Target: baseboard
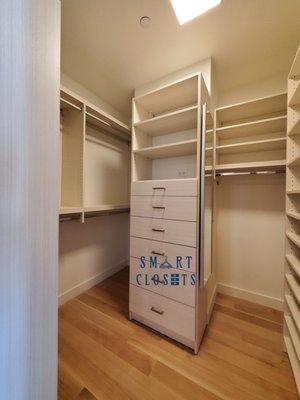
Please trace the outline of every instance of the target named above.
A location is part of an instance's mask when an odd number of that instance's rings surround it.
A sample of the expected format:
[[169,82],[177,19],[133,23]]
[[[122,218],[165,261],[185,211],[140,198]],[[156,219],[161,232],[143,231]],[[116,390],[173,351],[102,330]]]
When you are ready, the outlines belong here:
[[272,308],[278,310],[283,311],[283,300],[281,299],[275,298],[268,296],[255,292],[249,291],[235,287],[220,283],[218,283],[217,288],[217,292],[225,294],[255,303]]
[[129,265],[129,264],[128,260],[125,260],[112,268],[110,268],[91,278],[75,286],[59,295],[59,306],[60,306],[66,302],[76,297],[85,291],[89,289],[111,276],[123,269],[125,267]]

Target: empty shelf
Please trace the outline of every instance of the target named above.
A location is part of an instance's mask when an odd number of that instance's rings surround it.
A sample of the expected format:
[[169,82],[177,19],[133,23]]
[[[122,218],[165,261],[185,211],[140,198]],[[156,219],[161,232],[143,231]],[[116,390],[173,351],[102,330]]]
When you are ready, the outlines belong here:
[[299,284],[296,279],[291,273],[287,273],[286,275],[286,279],[288,283],[292,293],[296,299],[299,304],[300,304],[300,288]]
[[194,105],[198,103],[198,75],[194,75],[189,78],[186,78],[173,84],[167,85],[141,96],[137,96],[135,99],[136,104],[141,106],[145,110],[153,116],[181,108]]
[[279,93],[279,94],[266,97],[262,98],[258,98],[250,101],[234,104],[229,106],[223,107],[217,109],[217,114],[218,122],[222,125],[231,123],[234,121],[241,121],[246,120],[251,118],[254,119],[263,116],[269,115],[280,112],[285,112],[286,108],[287,97],[286,93]]
[[81,207],[60,207],[59,212],[60,215],[75,214],[81,213],[83,212],[83,208]]
[[165,158],[183,156],[196,154],[197,150],[197,139],[191,139],[193,140],[184,141],[170,144],[151,147],[146,148],[132,151],[133,153],[152,159]]
[[300,156],[298,156],[296,157],[289,162],[287,164],[288,167],[292,167],[299,166],[300,164]]
[[130,205],[128,204],[111,204],[105,205],[107,204],[103,205],[96,205],[88,206],[84,207],[84,211],[87,213],[92,212],[106,212],[115,211],[128,210],[130,209]]
[[251,136],[271,133],[284,132],[286,131],[286,123],[287,119],[286,114],[285,116],[263,119],[256,121],[239,124],[227,126],[226,127],[218,128],[216,131],[220,139],[227,138],[232,138],[242,136]]
[[285,298],[289,308],[291,314],[295,324],[300,334],[300,311],[298,306],[296,302],[293,297],[294,296],[289,295],[285,295]]
[[288,195],[296,195],[300,194],[300,190],[290,190],[286,192]]
[[300,213],[292,212],[288,212],[285,214],[290,217],[297,220],[300,220]]
[[296,246],[300,248],[300,236],[297,234],[293,232],[289,231],[285,233],[287,234],[285,235],[289,238],[288,239],[292,241]]
[[197,127],[197,114],[198,106],[194,106],[187,108],[149,119],[139,122],[134,125],[139,130],[151,136],[157,136],[175,132],[177,132],[195,128]]
[[293,270],[298,276],[300,279],[300,261],[296,256],[292,254],[288,254],[287,256],[286,254],[286,258],[290,266]]
[[293,91],[290,97],[288,104],[289,106],[293,106],[296,105],[300,103],[300,78],[296,83],[295,81],[295,86]]
[[294,122],[291,127],[290,127],[288,132],[288,136],[293,136],[300,135],[300,117],[298,118],[296,118]]
[[286,145],[286,137],[281,137],[283,138],[272,139],[257,141],[245,142],[226,145],[217,146],[217,150],[219,154],[230,154],[250,152],[265,151],[269,151],[281,149],[284,149]]
[[300,392],[300,363],[295,351],[294,347],[290,338],[291,337],[284,336],[284,340],[288,354],[291,364],[294,375],[296,382],[297,387],[299,392]]
[[294,323],[292,317],[285,315],[284,319],[289,332],[290,338],[292,342],[296,354],[298,358],[298,361],[300,361],[300,337],[299,333],[296,328]]
[[216,165],[216,171],[219,172],[253,172],[260,171],[275,170],[273,169],[280,170],[284,170],[286,164],[285,160],[274,160],[274,161],[252,162],[232,164],[224,164]]

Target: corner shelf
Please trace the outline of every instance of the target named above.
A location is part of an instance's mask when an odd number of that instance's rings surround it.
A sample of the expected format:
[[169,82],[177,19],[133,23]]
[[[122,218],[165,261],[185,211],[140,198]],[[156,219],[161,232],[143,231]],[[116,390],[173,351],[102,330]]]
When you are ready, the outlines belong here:
[[287,134],[289,137],[296,136],[300,135],[300,118],[297,118],[289,129]]
[[296,326],[300,333],[300,311],[295,300],[294,300],[293,296],[289,295],[285,295],[285,299],[287,303],[291,314],[293,319]]
[[286,212],[286,215],[289,217],[297,220],[300,221],[300,213],[292,212]]
[[292,317],[285,315],[285,322],[289,332],[289,334],[292,340],[293,346],[295,350],[296,354],[298,358],[298,361],[300,361],[300,341],[299,334],[297,331],[297,329],[293,321]]
[[284,340],[285,344],[289,357],[294,375],[298,391],[300,394],[300,363],[295,351],[292,341],[290,337],[284,336]]
[[300,155],[295,157],[291,160],[291,161],[287,163],[288,168],[289,167],[293,167],[298,166],[300,165]]
[[244,142],[227,145],[216,146],[216,148],[219,154],[230,154],[246,152],[264,151],[268,151],[281,149],[285,147],[286,141],[286,136],[281,138],[271,139],[256,141]]
[[190,140],[163,145],[150,147],[145,148],[133,151],[133,153],[150,159],[156,159],[163,158],[176,157],[196,154],[197,150],[197,139]]
[[198,106],[192,106],[156,117],[141,121],[134,124],[134,127],[138,129],[138,130],[151,136],[155,136],[164,135],[170,133],[192,129],[197,127],[197,114]]
[[286,258],[289,264],[293,270],[298,276],[300,279],[300,261],[296,256],[292,254],[288,254],[287,256],[286,254]]
[[287,231],[286,234],[287,238],[291,241],[299,248],[300,248],[300,235],[297,234],[293,232],[289,231]]
[[297,282],[296,278],[290,273],[286,273],[286,279],[292,292],[298,303],[299,305],[300,303],[300,286]]
[[291,107],[299,104],[300,102],[300,78],[295,85],[294,89],[291,95],[289,100],[288,105],[289,106]]

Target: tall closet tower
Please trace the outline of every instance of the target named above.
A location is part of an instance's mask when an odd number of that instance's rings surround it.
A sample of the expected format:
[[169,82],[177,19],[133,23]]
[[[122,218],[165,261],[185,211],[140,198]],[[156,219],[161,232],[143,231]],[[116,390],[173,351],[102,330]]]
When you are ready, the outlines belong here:
[[209,111],[210,97],[201,74],[197,73],[167,85],[145,93],[133,99],[131,212],[130,275],[130,318],[139,321],[188,346],[197,352],[207,322],[206,285],[211,271],[211,257],[213,157],[213,122]]

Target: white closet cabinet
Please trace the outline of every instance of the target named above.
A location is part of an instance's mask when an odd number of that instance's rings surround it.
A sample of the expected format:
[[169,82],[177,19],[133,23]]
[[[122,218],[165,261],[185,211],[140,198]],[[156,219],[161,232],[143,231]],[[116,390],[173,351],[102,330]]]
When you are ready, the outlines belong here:
[[287,134],[287,168],[286,185],[287,197],[286,201],[287,229],[285,281],[284,328],[284,338],[285,346],[289,356],[294,374],[299,393],[300,393],[300,48],[299,48],[293,63],[288,79],[288,111]]
[[[207,321],[207,311],[205,285],[211,270],[211,250],[213,143],[213,123],[208,111],[210,99],[201,74],[194,75],[134,98],[133,103],[133,128],[131,206],[130,283],[130,318],[137,320],[190,347],[197,353]],[[204,273],[207,266],[208,273]]]
[[131,137],[129,127],[77,95],[65,88],[61,88],[61,169],[60,214],[61,218],[72,217],[81,217],[82,222],[88,216],[96,214],[120,212],[129,210],[130,175],[130,145]]

